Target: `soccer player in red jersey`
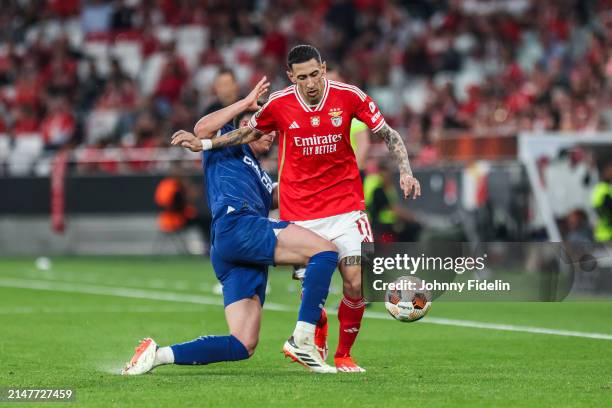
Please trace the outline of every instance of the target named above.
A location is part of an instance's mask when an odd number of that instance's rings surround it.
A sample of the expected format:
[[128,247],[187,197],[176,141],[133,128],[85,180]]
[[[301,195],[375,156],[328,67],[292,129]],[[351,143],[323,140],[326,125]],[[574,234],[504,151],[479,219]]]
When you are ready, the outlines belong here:
[[373,100],[357,87],[325,78],[326,67],[317,49],[309,45],[300,45],[293,48],[288,55],[288,76],[293,85],[271,94],[266,104],[251,118],[249,125],[213,139],[203,139],[196,125],[195,136],[185,131],[171,141],[197,151],[237,144],[249,143],[267,132],[277,131],[279,139],[278,179],[280,218],[308,228],[334,243],[339,249],[339,267],[343,280],[344,297],[339,305],[338,317],[340,324],[339,343],[334,360],[339,371],[350,372],[366,371],[356,364],[351,355],[351,349],[359,332],[365,307],[361,285],[361,242],[372,242],[372,235],[365,209],[363,190],[355,156],[350,144],[350,123],[355,117],[368,125],[372,132],[384,140],[399,169],[400,185],[405,198],[420,196],[420,183],[413,177],[404,143],[399,133],[389,126]]

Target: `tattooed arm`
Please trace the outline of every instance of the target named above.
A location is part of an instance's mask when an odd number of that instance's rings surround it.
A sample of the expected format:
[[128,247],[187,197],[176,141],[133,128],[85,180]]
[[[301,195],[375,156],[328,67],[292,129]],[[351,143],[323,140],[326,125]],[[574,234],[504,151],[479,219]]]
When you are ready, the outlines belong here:
[[234,130],[212,139],[200,139],[192,133],[182,130],[180,130],[173,134],[171,144],[174,145],[179,145],[188,149],[194,152],[199,152],[203,150],[207,150],[249,143],[260,138],[264,134],[254,129],[246,126]]
[[400,176],[400,186],[404,194],[404,198],[408,198],[413,190],[413,198],[419,197],[421,193],[419,181],[413,177],[412,171],[409,163],[407,151],[403,141],[399,133],[395,130],[386,124],[375,134],[384,140],[391,154],[398,165]]

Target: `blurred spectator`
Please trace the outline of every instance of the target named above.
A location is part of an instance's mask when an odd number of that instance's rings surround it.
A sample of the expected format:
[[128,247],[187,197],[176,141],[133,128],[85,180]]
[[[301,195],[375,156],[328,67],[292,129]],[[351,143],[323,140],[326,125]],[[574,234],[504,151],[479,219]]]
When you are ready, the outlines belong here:
[[140,40],[142,47],[142,56],[145,58],[149,57],[156,52],[160,48],[160,44],[158,38],[154,34],[151,26],[145,26],[142,31],[141,35]]
[[235,103],[240,97],[240,90],[234,72],[230,69],[222,66],[217,73],[213,85],[213,92],[216,98],[216,100],[209,105],[206,109],[203,116]]
[[106,77],[108,81],[113,81],[119,84],[124,83],[122,82],[127,81],[131,78],[123,71],[119,62],[116,58],[112,58],[110,62],[110,67],[109,72]]
[[184,86],[188,78],[188,73],[186,64],[183,58],[176,53],[174,43],[167,46],[165,63],[162,69],[161,74],[155,92],[156,101],[161,114],[166,118],[171,112],[173,104],[178,101]]
[[119,114],[118,110],[111,107],[108,107],[104,104],[99,103],[87,117],[85,127],[85,143],[88,145],[93,145],[98,143],[103,140],[112,140],[116,139],[116,131],[119,121]]
[[[324,59],[342,72],[345,81],[360,87],[375,99],[388,120],[406,139],[409,151],[419,165],[435,164],[441,157],[438,150],[441,139],[454,135],[513,135],[521,131],[563,131],[580,132],[612,129],[612,20],[607,3],[591,1],[477,0],[380,2],[340,0],[301,3],[294,1],[230,2],[125,0],[10,1],[3,2],[0,24],[0,114],[10,137],[42,130],[45,138],[64,138],[69,132],[57,132],[60,114],[54,111],[57,98],[63,98],[68,105],[62,117],[71,116],[75,129],[84,129],[83,144],[133,148],[137,119],[145,111],[155,115],[156,131],[151,143],[157,146],[177,127],[191,127],[200,116],[238,101],[241,89],[266,74],[274,91],[288,85],[284,67],[287,49],[302,41],[318,46]],[[373,138],[367,152],[378,152],[379,138]]]
[[7,95],[10,102],[17,106],[28,106],[32,109],[38,109],[41,95],[43,89],[43,83],[39,79],[34,67],[29,65],[24,67],[23,71],[19,70],[15,71],[16,80],[14,84],[13,91],[10,95]]
[[153,115],[149,112],[144,112],[139,116],[134,125],[133,133],[135,138],[134,137],[133,145],[139,147],[154,147],[155,143],[154,138],[158,125]]
[[85,112],[90,112],[93,108],[96,101],[103,92],[106,80],[100,73],[97,65],[94,60],[89,59],[85,67],[83,76],[88,80],[82,81],[77,92],[77,109],[81,109]]
[[283,63],[286,57],[288,45],[287,42],[287,37],[279,28],[277,14],[272,14],[269,19],[264,20],[264,30],[262,54],[272,56],[278,63]]
[[82,28],[85,34],[94,33],[103,33],[109,31],[111,26],[113,11],[113,6],[112,2],[104,0],[85,0],[82,10],[81,19]]
[[210,233],[210,218],[204,214],[199,213],[194,203],[198,197],[197,187],[187,178],[184,171],[179,163],[173,165],[171,169],[171,174],[160,182],[156,188],[155,195],[155,203],[160,207],[161,211],[158,218],[158,225],[160,230],[165,233],[174,233],[179,232],[190,226],[196,227],[200,233],[205,247],[205,253],[209,253]]
[[32,108],[28,105],[24,105],[16,108],[13,112],[13,117],[14,121],[12,127],[12,132],[15,137],[18,138],[25,135],[30,135],[39,131],[39,123],[36,117]]
[[133,28],[134,9],[130,6],[128,0],[119,0],[118,4],[114,10],[112,14],[112,25],[113,30],[123,31],[121,30],[129,30]]
[[589,222],[588,217],[585,211],[577,209],[569,213],[566,219],[566,229],[567,229],[564,240],[569,243],[576,244],[593,243],[593,231]]
[[41,131],[46,148],[51,149],[62,147],[73,140],[76,126],[76,122],[71,110],[68,102],[65,97],[53,97],[48,105],[49,110],[46,115],[41,124]]
[[608,242],[612,241],[612,161],[608,160],[602,167],[601,172],[601,180],[596,186],[593,193],[592,198],[593,207],[597,213],[598,219],[595,228],[595,239],[599,242]]
[[417,241],[421,230],[421,225],[410,211],[401,204],[396,185],[394,170],[387,160],[381,160],[378,164],[378,173],[369,174],[364,180],[364,192],[365,202],[369,213],[375,242],[412,242]]
[[49,0],[48,3],[49,10],[59,17],[64,18],[70,17],[78,14],[80,6],[81,0]]

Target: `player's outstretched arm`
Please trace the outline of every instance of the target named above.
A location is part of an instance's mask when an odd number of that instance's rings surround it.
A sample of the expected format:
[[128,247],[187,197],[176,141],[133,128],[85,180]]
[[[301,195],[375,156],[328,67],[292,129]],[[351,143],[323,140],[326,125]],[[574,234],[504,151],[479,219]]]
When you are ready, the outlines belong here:
[[381,137],[385,142],[390,152],[398,165],[400,176],[400,186],[404,194],[404,198],[408,198],[413,191],[413,198],[420,196],[421,192],[420,185],[417,179],[413,175],[409,162],[407,150],[399,133],[385,123],[378,132],[374,133]]
[[265,75],[246,97],[226,107],[211,113],[201,118],[196,124],[194,128],[194,134],[201,139],[211,139],[222,126],[230,121],[235,117],[246,110],[257,111],[260,107],[257,102],[260,97],[268,91],[270,84],[267,80]]
[[171,144],[176,146],[176,144],[195,152],[199,152],[205,150],[250,143],[250,142],[258,139],[264,134],[249,127],[242,127],[222,135],[213,139],[201,139],[192,133],[182,130],[177,131],[173,134]]

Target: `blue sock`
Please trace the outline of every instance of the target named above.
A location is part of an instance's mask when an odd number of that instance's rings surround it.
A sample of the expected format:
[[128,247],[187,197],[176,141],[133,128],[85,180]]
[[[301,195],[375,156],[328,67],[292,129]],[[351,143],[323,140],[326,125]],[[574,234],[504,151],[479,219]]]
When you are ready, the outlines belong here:
[[244,345],[233,335],[227,336],[204,336],[185,343],[177,344],[170,346],[174,354],[174,363],[180,365],[185,365],[206,364],[224,361],[236,361],[249,358],[248,352]]
[[320,317],[322,307],[325,303],[329,290],[331,279],[338,262],[338,253],[334,251],[325,251],[316,254],[311,257],[306,269],[305,275],[302,286],[303,290],[302,300],[299,311],[298,317],[298,321],[316,324]]

